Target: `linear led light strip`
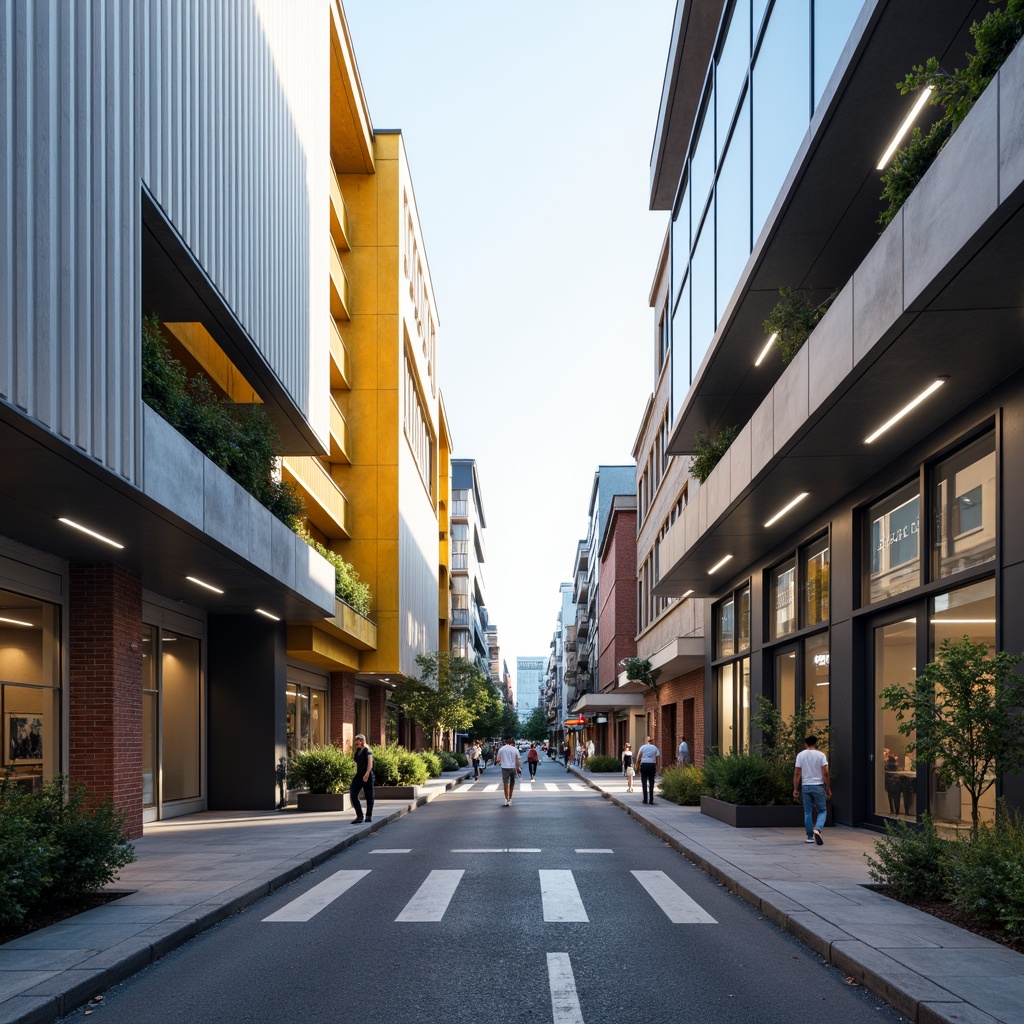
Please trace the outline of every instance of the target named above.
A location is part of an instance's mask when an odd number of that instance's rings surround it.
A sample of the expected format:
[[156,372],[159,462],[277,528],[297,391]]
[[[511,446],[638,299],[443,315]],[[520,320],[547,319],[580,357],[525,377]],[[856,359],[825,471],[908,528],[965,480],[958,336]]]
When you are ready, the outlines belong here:
[[809,492],[802,492],[786,505],[767,521],[762,525],[766,528],[771,526],[809,495]]
[[0,617],[0,623],[4,623],[9,624],[33,628],[33,623],[28,622],[5,617]]
[[708,571],[708,575],[713,574],[731,560],[733,556],[731,553],[725,556],[710,569]]
[[216,587],[193,576],[186,576],[187,580],[201,587],[218,594],[224,594],[223,590]]
[[920,112],[928,101],[933,91],[932,87],[927,87],[922,92],[908,115],[899,127],[876,167],[877,170],[884,170],[888,165],[898,147]]
[[256,608],[255,611],[262,616],[270,620],[275,621],[280,621],[280,617],[269,612],[261,608]]
[[58,517],[58,521],[113,547],[119,549],[123,549],[124,545],[115,541],[72,520],[65,517]]
[[755,367],[759,367],[765,358],[766,358],[778,336],[777,332],[774,332],[769,338],[761,351],[754,364]]
[[949,377],[941,377],[936,380],[910,402],[870,435],[864,439],[864,444],[870,444],[901,419],[909,413],[947,381]]

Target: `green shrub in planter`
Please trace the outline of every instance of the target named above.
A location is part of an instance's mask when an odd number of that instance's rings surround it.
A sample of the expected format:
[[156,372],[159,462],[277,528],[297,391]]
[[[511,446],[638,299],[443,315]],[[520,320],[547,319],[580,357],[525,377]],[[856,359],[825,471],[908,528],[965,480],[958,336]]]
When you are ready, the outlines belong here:
[[340,794],[348,790],[355,776],[356,766],[353,757],[334,745],[327,745],[320,747],[313,747],[295,754],[289,767],[288,780],[292,787],[305,788],[314,794]]
[[619,758],[601,755],[594,755],[587,758],[584,763],[584,768],[589,771],[595,773],[604,773],[621,772],[622,768]]
[[48,863],[51,858],[50,845],[35,835],[30,822],[25,818],[10,812],[0,804],[0,927],[19,925],[24,920],[32,908],[39,904],[46,885]]
[[994,824],[981,824],[977,831],[958,836],[955,842],[948,844],[949,856],[945,861],[946,894],[953,904],[987,924],[1004,928],[1010,938],[1017,940],[1024,938],[1024,822],[1018,813],[1012,813],[1002,801]]
[[664,770],[659,788],[661,795],[668,800],[680,805],[689,806],[699,805],[701,795],[710,795],[701,767],[676,764]]
[[468,766],[469,760],[465,753],[458,751],[452,754],[456,762],[456,768],[464,768]]
[[937,900],[942,898],[945,890],[945,871],[948,860],[950,844],[938,836],[932,817],[926,812],[919,828],[902,821],[886,823],[884,837],[875,842],[877,860],[867,855],[869,875],[877,882],[891,887],[895,896],[900,899],[914,899]]
[[461,766],[456,755],[451,752],[441,750],[432,752],[439,759],[441,767],[441,772],[457,771]]
[[425,751],[418,755],[422,758],[427,770],[429,778],[438,778],[443,770],[441,757],[435,751]]
[[713,754],[706,759],[703,769],[704,780],[712,797],[738,805],[768,806],[793,803],[792,788],[792,768],[784,769],[779,762],[764,757],[759,751],[741,752],[732,751],[725,755]]
[[428,779],[428,769],[421,755],[410,752],[399,746],[372,747],[374,762],[375,784],[379,786],[398,786],[421,785]]
[[426,782],[429,774],[425,760],[421,755],[399,748],[398,755],[398,772],[399,778],[398,785],[421,785]]
[[373,769],[376,786],[389,786],[398,785],[399,772],[398,767],[398,747],[394,746],[383,747],[375,746],[371,748],[373,758]]

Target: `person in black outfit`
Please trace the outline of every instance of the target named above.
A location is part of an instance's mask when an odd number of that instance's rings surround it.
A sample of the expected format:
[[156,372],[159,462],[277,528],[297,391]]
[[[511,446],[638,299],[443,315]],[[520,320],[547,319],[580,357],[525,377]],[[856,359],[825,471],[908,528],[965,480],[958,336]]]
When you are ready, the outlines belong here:
[[[354,741],[354,757],[356,764],[356,773],[350,788],[350,799],[356,814],[352,824],[372,821],[372,815],[374,800],[373,756],[366,744],[365,734],[358,734]],[[366,801],[366,809],[365,820],[359,798],[360,790],[364,793]]]

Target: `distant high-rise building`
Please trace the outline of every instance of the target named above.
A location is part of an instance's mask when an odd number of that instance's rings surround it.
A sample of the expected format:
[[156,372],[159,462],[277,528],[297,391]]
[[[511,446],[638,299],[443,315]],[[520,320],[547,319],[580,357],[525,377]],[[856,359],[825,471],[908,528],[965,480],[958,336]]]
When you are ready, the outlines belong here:
[[525,722],[535,708],[541,705],[541,692],[544,686],[548,660],[545,656],[516,658],[516,706],[520,721]]

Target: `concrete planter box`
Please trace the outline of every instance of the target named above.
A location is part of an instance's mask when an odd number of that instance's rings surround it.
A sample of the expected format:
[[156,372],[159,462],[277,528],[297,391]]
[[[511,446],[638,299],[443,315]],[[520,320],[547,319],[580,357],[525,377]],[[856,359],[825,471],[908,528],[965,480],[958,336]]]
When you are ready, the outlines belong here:
[[[752,805],[738,805],[702,795],[700,806],[701,812],[736,828],[782,827],[803,828],[804,821],[802,804],[762,806]],[[827,810],[826,825],[832,825],[832,810],[829,804]]]
[[374,786],[374,795],[375,799],[404,800],[410,800],[417,799],[419,794],[419,787],[412,785],[408,786]]
[[334,794],[316,794],[307,792],[297,794],[297,808],[299,812],[314,812],[345,811],[350,808],[348,793]]

